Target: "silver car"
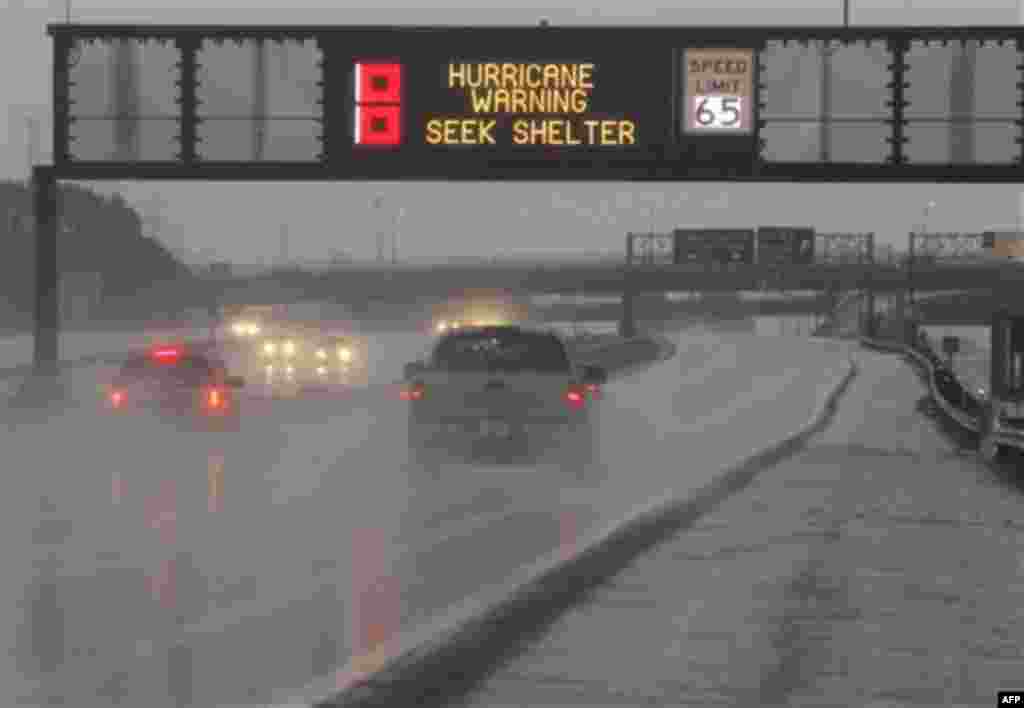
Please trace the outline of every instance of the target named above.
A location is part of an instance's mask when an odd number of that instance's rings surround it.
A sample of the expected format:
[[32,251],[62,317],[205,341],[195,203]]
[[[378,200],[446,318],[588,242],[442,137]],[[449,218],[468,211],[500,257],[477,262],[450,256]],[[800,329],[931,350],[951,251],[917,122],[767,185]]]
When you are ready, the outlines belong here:
[[483,450],[531,455],[542,450],[558,450],[566,463],[575,466],[588,464],[593,447],[593,418],[595,401],[600,398],[600,386],[607,381],[606,371],[596,366],[579,366],[570,359],[564,341],[554,332],[517,326],[466,327],[441,336],[426,359],[406,365],[403,396],[409,403],[409,447],[415,459],[429,462],[468,445],[472,454]]

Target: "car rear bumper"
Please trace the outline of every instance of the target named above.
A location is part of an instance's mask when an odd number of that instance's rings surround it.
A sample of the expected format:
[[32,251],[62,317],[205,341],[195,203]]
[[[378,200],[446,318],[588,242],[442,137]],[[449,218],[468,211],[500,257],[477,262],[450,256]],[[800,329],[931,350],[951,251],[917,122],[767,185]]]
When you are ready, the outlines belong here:
[[489,415],[487,416],[450,416],[422,417],[414,416],[410,418],[410,423],[441,434],[502,435],[528,435],[532,437],[555,434],[586,425],[589,420],[585,417],[532,417]]

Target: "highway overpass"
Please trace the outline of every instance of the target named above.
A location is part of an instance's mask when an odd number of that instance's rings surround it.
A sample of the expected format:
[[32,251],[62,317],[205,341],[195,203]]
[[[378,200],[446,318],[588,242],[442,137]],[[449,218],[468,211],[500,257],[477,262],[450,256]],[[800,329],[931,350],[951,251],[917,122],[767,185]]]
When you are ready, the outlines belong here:
[[[256,277],[207,281],[206,288],[231,302],[282,302],[301,294],[302,299],[322,299],[350,303],[370,301],[413,302],[418,298],[445,297],[479,289],[525,294],[556,293],[621,294],[628,283],[624,265],[598,264],[561,264],[551,267],[476,264],[402,268],[364,267],[339,269],[325,274],[295,272]],[[903,291],[911,283],[915,291],[991,290],[995,287],[1011,287],[1024,281],[1024,266],[1011,262],[996,264],[970,263],[916,264],[911,273],[902,265],[821,264],[772,268],[754,265],[716,267],[686,265],[635,267],[627,278],[633,292],[651,293],[677,291],[724,292],[763,290],[799,291],[803,290],[844,291],[870,288],[879,293]]]

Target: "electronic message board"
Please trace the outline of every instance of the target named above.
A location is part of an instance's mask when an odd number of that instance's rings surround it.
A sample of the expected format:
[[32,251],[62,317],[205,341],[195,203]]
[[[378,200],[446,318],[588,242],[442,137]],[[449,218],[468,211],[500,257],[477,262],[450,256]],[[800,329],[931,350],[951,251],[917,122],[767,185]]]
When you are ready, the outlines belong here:
[[[949,118],[920,118],[906,100],[910,85],[934,88],[923,68],[940,67],[947,42],[964,40],[961,27],[599,27],[82,25],[63,23],[47,25],[53,41],[53,166],[63,179],[198,179],[254,181],[381,180],[536,181],[953,182],[1018,183],[1024,178],[1023,145],[1013,146],[1015,111],[977,105],[967,118],[1004,124],[1007,145],[964,163],[935,162],[913,124]],[[838,160],[803,160],[799,142],[785,138],[802,114],[791,105],[794,59],[790,43],[841,42],[835,61],[855,72],[869,63],[878,65],[869,90],[842,111],[826,111],[822,122],[852,115],[872,126],[864,148]],[[1024,40],[1021,27],[970,27],[970,39],[985,44],[999,70],[993,95],[1011,95],[1022,73],[1013,45]],[[937,100],[945,106],[956,92],[947,80]]]
[[[651,97],[642,82],[643,67],[621,54],[613,60],[597,58],[549,59],[452,58],[404,64],[396,61],[370,60],[355,62],[353,140],[356,146],[391,147],[408,146],[500,152],[519,149],[618,150],[665,142],[665,129],[645,124],[642,114]],[[659,135],[650,136],[650,127]]]
[[814,248],[815,232],[814,228],[798,227],[760,227],[757,232],[757,260],[758,264],[774,265],[797,264],[805,265],[814,263]]
[[677,264],[737,263],[748,264],[753,263],[755,235],[753,229],[677,229],[673,231],[675,242],[675,260]]

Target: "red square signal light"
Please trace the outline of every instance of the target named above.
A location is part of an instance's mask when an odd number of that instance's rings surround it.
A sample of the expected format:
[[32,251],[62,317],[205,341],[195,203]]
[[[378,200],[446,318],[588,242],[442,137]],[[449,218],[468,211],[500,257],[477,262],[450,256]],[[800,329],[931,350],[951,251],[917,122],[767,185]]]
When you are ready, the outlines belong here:
[[354,141],[356,145],[395,146],[400,145],[402,137],[401,124],[402,76],[402,64],[390,62],[356,62],[355,67],[355,110]]
[[356,145],[373,145],[396,146],[401,144],[400,106],[380,106],[364,105],[357,107],[355,141]]
[[357,104],[400,104],[402,93],[402,65],[396,63],[360,62],[355,64],[356,78],[356,93],[355,100]]

